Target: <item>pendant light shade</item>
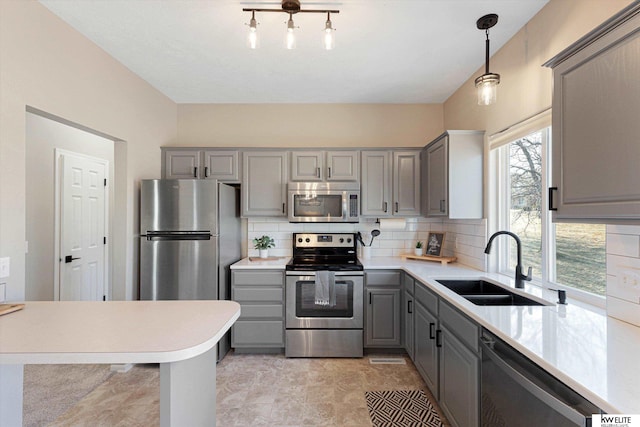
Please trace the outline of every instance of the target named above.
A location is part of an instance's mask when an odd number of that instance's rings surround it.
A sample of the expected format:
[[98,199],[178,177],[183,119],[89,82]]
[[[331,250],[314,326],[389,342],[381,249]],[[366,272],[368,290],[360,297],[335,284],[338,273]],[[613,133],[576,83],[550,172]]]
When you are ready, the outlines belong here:
[[250,49],[257,49],[258,47],[258,40],[259,42],[257,31],[257,22],[255,18],[255,13],[252,13],[252,17],[249,24],[249,31],[247,40],[247,44]]
[[294,24],[291,13],[289,16],[289,20],[287,22],[287,29],[285,37],[285,45],[286,49],[291,50],[296,48],[296,43],[295,28]]
[[325,24],[324,34],[323,39],[324,48],[327,50],[331,50],[335,48],[335,30],[332,26],[332,23],[330,19],[330,13],[327,13],[327,20]]
[[498,14],[488,14],[477,20],[477,28],[485,31],[486,36],[485,47],[485,73],[474,80],[477,91],[478,104],[483,106],[495,103],[497,99],[497,86],[500,82],[500,75],[489,71],[490,48],[489,33],[489,28],[495,26],[498,21]]

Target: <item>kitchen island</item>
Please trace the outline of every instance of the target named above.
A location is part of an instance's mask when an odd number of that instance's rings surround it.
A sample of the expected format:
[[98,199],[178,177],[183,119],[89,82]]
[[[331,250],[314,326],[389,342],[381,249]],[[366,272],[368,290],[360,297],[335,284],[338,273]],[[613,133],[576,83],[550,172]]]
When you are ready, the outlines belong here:
[[[75,302],[28,302],[23,310],[0,317],[0,365],[11,365],[21,371],[23,364],[95,364],[160,363],[160,417],[162,426],[215,426],[215,388],[216,346],[218,342],[240,315],[240,305],[232,301],[139,301]],[[1,402],[0,425],[20,425],[22,416],[22,383],[17,387],[2,390],[2,398],[10,401]]]

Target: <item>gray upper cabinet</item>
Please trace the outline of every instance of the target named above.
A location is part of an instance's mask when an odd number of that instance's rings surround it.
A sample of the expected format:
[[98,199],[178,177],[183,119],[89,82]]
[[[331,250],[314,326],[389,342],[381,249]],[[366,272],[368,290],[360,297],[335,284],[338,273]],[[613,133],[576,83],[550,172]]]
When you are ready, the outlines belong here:
[[305,181],[309,182],[320,181],[358,181],[359,175],[359,151],[301,151],[291,151],[291,181]]
[[223,182],[232,183],[240,182],[239,163],[239,151],[223,150],[207,150],[203,152],[204,169],[203,171],[205,179],[217,179]]
[[554,220],[560,221],[611,222],[640,219],[640,167],[640,145],[637,140],[640,133],[640,78],[640,4],[634,1],[631,5],[545,64],[553,68],[554,88],[552,110],[552,163],[553,185],[558,188],[550,202]]
[[483,146],[484,132],[478,131],[447,131],[425,147],[422,153],[422,212],[425,217],[446,217],[454,219],[483,218]]
[[328,151],[326,155],[327,172],[326,181],[359,181],[359,151]]
[[365,151],[361,152],[362,158],[361,191],[363,216],[387,217],[392,216],[420,216],[420,150],[388,151]]
[[287,167],[288,153],[283,151],[248,151],[243,153],[242,190],[242,217],[256,216],[261,217],[286,216],[286,185],[288,176]]
[[238,150],[218,150],[186,149],[162,148],[163,156],[162,177],[168,179],[216,179],[228,183],[240,183],[239,160],[239,154]]
[[162,177],[168,179],[188,179],[199,178],[202,160],[202,152],[198,150],[191,150],[187,149],[181,150],[175,150],[163,150],[163,155],[164,159],[163,164]]

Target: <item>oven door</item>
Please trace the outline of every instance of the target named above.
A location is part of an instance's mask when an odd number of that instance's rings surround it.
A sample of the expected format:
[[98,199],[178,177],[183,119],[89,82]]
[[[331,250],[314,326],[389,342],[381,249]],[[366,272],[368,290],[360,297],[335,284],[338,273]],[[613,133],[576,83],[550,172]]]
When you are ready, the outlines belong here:
[[334,307],[315,305],[316,284],[315,273],[310,272],[299,275],[287,275],[286,280],[286,328],[291,329],[363,329],[363,276],[347,272],[341,273],[337,271],[335,279],[335,289],[336,303]]

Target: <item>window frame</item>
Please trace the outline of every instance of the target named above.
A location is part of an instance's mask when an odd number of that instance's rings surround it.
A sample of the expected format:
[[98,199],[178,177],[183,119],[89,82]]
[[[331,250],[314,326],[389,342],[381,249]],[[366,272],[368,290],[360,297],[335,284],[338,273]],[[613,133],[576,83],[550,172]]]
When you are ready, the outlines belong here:
[[[548,209],[548,199],[544,190],[552,186],[552,163],[551,110],[549,109],[488,138],[489,146],[490,193],[489,198],[490,207],[488,224],[490,233],[510,228],[510,220],[508,211],[511,201],[511,195],[509,165],[509,146],[512,142],[538,131],[543,131],[542,146],[542,165],[541,232],[542,251],[541,268],[541,276],[533,278],[531,283],[537,286],[545,288],[566,290],[569,297],[576,299],[601,308],[606,308],[606,297],[556,282],[556,270],[555,255],[556,251],[555,226],[551,213]],[[515,273],[515,266],[510,265],[509,248],[510,241],[506,239],[498,239],[495,252],[499,255],[489,262],[489,271],[493,271],[513,277]]]

